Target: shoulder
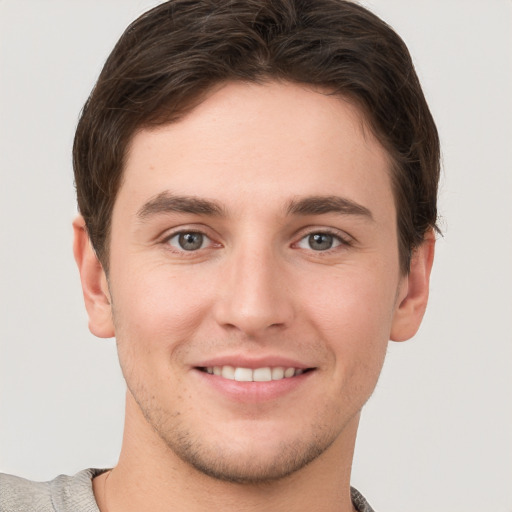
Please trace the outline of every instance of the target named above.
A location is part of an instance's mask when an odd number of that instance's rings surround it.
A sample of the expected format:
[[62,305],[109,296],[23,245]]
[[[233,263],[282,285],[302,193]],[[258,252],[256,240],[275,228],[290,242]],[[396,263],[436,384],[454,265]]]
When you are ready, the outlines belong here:
[[22,512],[39,511],[41,512],[54,511],[51,502],[51,497],[50,482],[35,482],[11,475],[0,474],[0,512]]
[[351,487],[351,496],[352,502],[357,511],[358,512],[374,512],[374,511],[362,494],[355,488]]
[[94,497],[92,486],[92,479],[104,470],[89,469],[80,472],[73,476],[61,475],[48,482],[36,482],[10,475],[0,474],[0,512],[99,512]]

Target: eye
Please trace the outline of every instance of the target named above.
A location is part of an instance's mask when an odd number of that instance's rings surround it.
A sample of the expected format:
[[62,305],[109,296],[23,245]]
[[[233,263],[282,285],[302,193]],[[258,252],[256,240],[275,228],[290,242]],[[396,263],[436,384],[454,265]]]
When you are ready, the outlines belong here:
[[183,232],[177,233],[168,239],[168,243],[173,247],[180,250],[187,251],[196,251],[203,248],[207,246],[211,241],[207,236],[200,232],[189,231],[191,232]]
[[315,251],[326,251],[342,245],[344,242],[340,237],[329,233],[321,232],[317,232],[315,233],[311,233],[303,238],[298,242],[297,246],[303,249],[311,249]]

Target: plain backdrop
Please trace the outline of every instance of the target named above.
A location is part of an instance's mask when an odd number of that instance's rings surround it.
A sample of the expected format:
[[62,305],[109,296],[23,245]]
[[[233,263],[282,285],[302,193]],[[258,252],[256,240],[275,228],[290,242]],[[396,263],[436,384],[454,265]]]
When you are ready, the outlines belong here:
[[[453,512],[512,512],[512,1],[436,0],[413,2],[405,0],[368,0],[365,4],[391,24],[408,44],[440,132],[443,151],[443,174],[440,192],[441,225],[445,235],[438,243],[429,307],[420,333],[408,343],[391,344],[382,377],[363,414],[356,452],[352,480],[378,511]],[[77,116],[112,46],[130,21],[157,2],[144,0],[0,0],[0,470],[42,480],[88,467],[106,467],[116,463],[122,432],[124,387],[112,340],[98,340],[88,332],[78,276],[71,252],[71,222],[76,212],[70,153]]]

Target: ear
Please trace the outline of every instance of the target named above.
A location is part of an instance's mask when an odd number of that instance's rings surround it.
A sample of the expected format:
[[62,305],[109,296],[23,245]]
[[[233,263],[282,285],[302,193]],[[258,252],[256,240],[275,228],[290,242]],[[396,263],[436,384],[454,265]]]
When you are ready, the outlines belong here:
[[93,335],[103,338],[114,337],[114,328],[112,316],[111,298],[109,292],[107,279],[102,266],[96,255],[91,243],[86,229],[85,222],[82,216],[78,216],[73,223],[74,236],[73,249],[75,260],[78,266],[81,281],[85,304],[89,319],[89,329]]
[[435,235],[431,229],[426,235],[422,244],[413,251],[409,274],[402,277],[397,300],[397,304],[393,319],[390,337],[391,341],[404,341],[409,339],[416,334],[418,330],[425,312],[428,300],[430,276],[433,262],[435,245]]

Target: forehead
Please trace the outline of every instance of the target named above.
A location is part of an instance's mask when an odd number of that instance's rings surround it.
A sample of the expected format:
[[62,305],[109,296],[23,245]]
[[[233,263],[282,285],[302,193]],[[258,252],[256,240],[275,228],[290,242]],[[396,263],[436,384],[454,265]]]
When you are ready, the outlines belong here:
[[387,153],[366,126],[363,114],[357,107],[345,99],[300,85],[287,83],[250,84],[237,82],[226,84],[213,92],[199,105],[180,121],[154,129],[145,129],[136,133],[128,149],[124,177],[119,196],[136,208],[149,198],[165,191],[214,199],[234,208],[263,200],[266,205],[287,202],[291,196],[324,195],[328,192],[346,196],[355,201],[379,208],[380,203],[392,201],[390,178],[390,160]]

